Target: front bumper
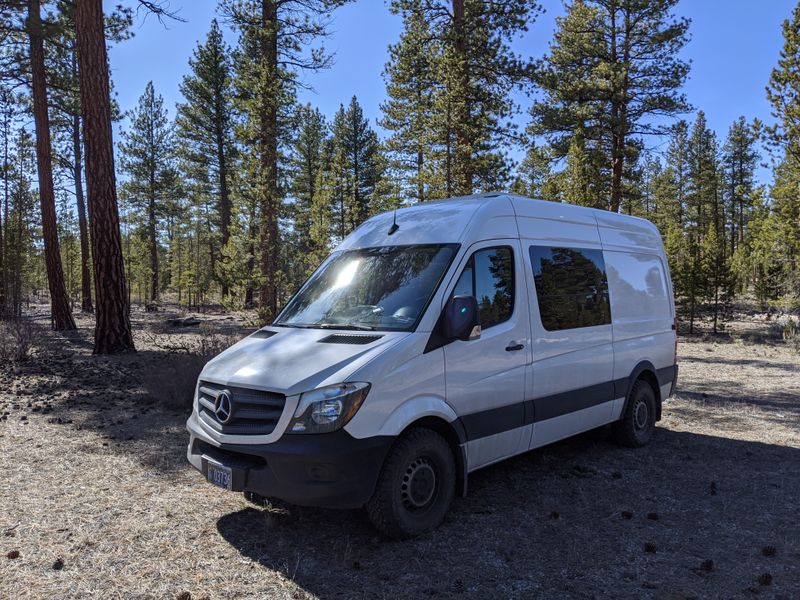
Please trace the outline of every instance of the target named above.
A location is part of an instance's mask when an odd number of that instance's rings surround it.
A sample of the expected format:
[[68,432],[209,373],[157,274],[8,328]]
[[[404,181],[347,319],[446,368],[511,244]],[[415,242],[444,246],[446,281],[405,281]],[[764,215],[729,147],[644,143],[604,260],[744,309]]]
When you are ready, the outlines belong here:
[[268,498],[275,498],[294,505],[333,508],[360,508],[368,501],[373,492],[385,457],[394,439],[391,435],[356,439],[344,430],[323,434],[307,434],[285,435],[272,444],[214,444],[200,433],[194,415],[187,422],[190,438],[187,453],[188,461],[207,478],[209,462],[229,467],[232,474],[231,489],[235,491],[249,491]]

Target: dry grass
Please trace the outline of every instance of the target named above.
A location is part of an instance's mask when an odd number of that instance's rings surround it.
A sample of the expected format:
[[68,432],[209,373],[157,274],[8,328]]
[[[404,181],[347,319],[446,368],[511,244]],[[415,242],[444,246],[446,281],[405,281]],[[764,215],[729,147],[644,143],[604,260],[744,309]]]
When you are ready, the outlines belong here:
[[[77,334],[36,333],[46,342],[29,362],[0,368],[0,473],[0,598],[237,598],[692,598],[796,598],[800,596],[800,529],[796,505],[800,494],[800,359],[780,338],[765,334],[754,343],[747,337],[768,330],[765,323],[750,321],[735,324],[726,336],[685,338],[680,346],[681,374],[678,396],[668,405],[651,447],[634,451],[614,447],[597,431],[505,462],[472,475],[469,497],[457,500],[443,527],[415,541],[389,542],[376,535],[361,512],[284,508],[257,509],[240,496],[210,487],[184,463],[186,410],[168,406],[141,385],[157,364],[168,374],[170,361],[184,352],[165,350],[147,341],[154,316],[136,313],[138,354],[114,358],[91,357],[87,320]],[[202,336],[195,330],[157,334],[158,345],[198,345]],[[242,322],[217,319],[217,328],[226,335],[235,333]]]

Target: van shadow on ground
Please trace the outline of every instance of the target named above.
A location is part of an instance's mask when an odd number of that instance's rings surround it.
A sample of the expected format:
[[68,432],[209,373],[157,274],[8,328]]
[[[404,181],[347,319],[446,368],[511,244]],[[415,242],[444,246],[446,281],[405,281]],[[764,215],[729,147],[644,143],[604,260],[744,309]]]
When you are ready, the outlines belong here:
[[[249,508],[221,517],[216,525],[220,534],[243,555],[266,569],[282,571],[303,589],[320,597],[449,597],[471,592],[476,597],[668,597],[741,596],[754,586],[759,575],[768,571],[774,576],[773,593],[800,589],[800,572],[790,564],[800,561],[800,526],[796,520],[796,499],[800,493],[800,449],[659,429],[650,447],[638,450],[620,449],[592,433],[523,455],[473,474],[468,498],[458,500],[441,528],[416,540],[399,542],[382,539],[370,526],[363,511],[335,511],[295,508],[267,509]],[[779,558],[765,558],[759,553],[764,545],[776,546]],[[700,568],[705,560],[715,561],[711,573]],[[654,544],[655,553],[645,551],[644,544]]]

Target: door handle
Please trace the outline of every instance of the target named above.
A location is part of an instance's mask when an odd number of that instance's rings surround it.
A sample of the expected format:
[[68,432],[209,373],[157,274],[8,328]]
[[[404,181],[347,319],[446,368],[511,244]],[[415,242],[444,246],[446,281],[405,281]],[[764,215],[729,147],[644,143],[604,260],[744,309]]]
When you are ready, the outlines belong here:
[[510,345],[505,348],[505,350],[509,352],[514,351],[522,350],[524,348],[524,344],[520,343],[516,343],[512,342]]

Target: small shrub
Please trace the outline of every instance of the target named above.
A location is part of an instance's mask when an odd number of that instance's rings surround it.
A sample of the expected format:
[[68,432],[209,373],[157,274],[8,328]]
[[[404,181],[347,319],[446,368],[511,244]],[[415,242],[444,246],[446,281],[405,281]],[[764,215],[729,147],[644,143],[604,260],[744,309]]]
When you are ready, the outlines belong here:
[[777,550],[775,546],[767,545],[769,546],[764,546],[762,549],[762,555],[766,557],[773,557],[777,554]]
[[713,571],[715,566],[713,560],[707,559],[702,562],[700,566],[701,570],[707,572],[711,572]]
[[656,553],[657,549],[657,547],[654,543],[648,542],[644,544],[644,551],[647,553]]
[[794,348],[795,351],[800,352],[800,327],[796,321],[790,318],[783,327],[782,334],[782,338],[790,347]]
[[14,362],[24,362],[29,358],[33,337],[33,329],[29,321],[22,319],[0,322],[0,360]]
[[773,580],[773,576],[769,573],[762,573],[758,578],[758,583],[763,586],[767,586],[771,585]]

